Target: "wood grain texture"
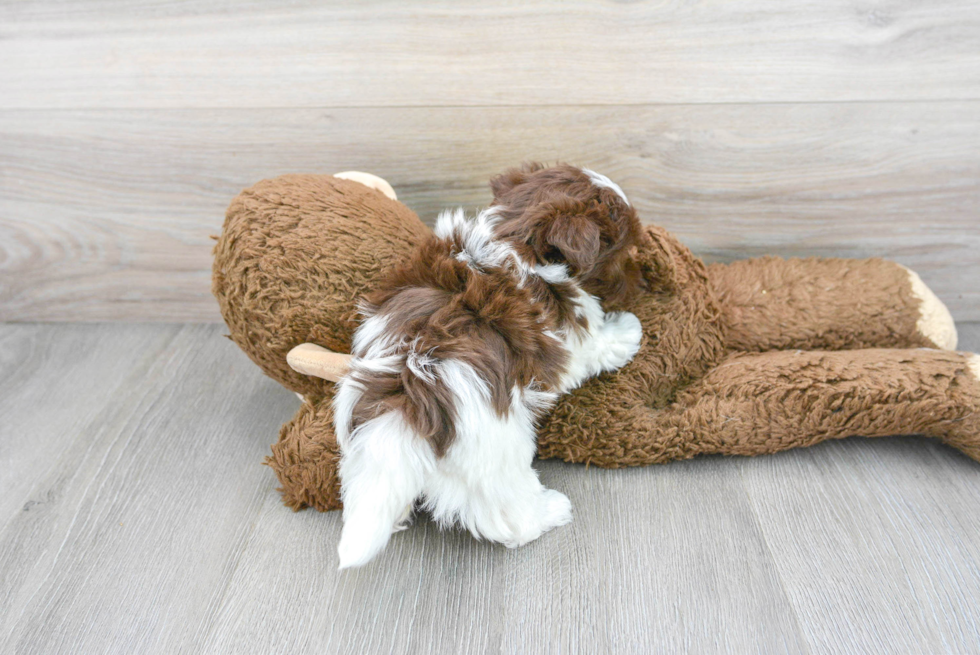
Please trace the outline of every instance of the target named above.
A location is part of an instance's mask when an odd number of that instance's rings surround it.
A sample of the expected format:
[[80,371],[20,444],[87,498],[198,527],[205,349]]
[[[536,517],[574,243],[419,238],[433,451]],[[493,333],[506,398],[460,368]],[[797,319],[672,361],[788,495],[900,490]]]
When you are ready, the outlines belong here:
[[66,464],[63,460],[79,433],[103,419],[104,406],[109,398],[134,384],[134,370],[147,365],[149,359],[167,348],[175,330],[151,329],[115,330],[96,325],[81,326],[61,332],[62,338],[52,339],[49,333],[32,325],[5,325],[0,330],[0,420],[3,437],[0,441],[0,526],[19,512],[30,512],[34,506],[44,504],[44,497],[25,501],[35,483],[48,477],[50,471]]
[[951,454],[947,448],[934,442],[909,438],[875,442],[860,439],[828,444],[825,448],[741,462],[742,475],[769,549],[776,553],[778,576],[797,616],[806,642],[818,653],[891,653],[930,652],[971,653],[980,650],[980,610],[976,601],[980,596],[980,470],[974,461]]
[[239,190],[265,177],[299,171],[369,170],[390,180],[403,200],[430,223],[440,209],[460,204],[473,208],[488,201],[487,178],[523,160],[569,161],[593,167],[620,181],[645,219],[667,226],[707,260],[730,260],[769,253],[791,256],[889,257],[917,270],[960,320],[980,320],[980,102],[613,107],[478,108],[11,111],[0,112],[0,302],[0,320],[219,320],[209,289],[211,240],[207,236],[219,232],[225,207]]
[[[439,530],[424,517],[399,535],[373,566],[343,573],[335,571],[340,514],[294,513],[280,504],[271,471],[257,465],[278,427],[296,409],[296,399],[261,374],[214,326],[144,325],[0,325],[0,372],[4,379],[0,416],[0,653],[104,652],[183,653],[462,653],[673,652],[736,653],[976,652],[980,608],[980,466],[953,450],[920,438],[849,440],[753,459],[710,457],[644,469],[600,470],[551,461],[538,463],[543,482],[570,495],[576,520],[517,551]],[[963,348],[980,351],[980,324],[962,325]]]
[[118,2],[87,0],[80,2],[5,2],[0,7],[0,108],[464,106],[892,100],[923,99],[980,99],[980,5],[970,0],[883,3],[852,0],[782,2],[778,0],[678,2],[546,2],[542,0],[494,3],[447,0],[427,3],[351,2]]
[[[0,326],[0,333],[15,335],[2,341],[4,350],[16,346],[17,331],[33,330],[32,347],[19,368],[37,372],[24,380],[19,400],[3,401],[0,441],[34,460],[27,466],[10,466],[13,481],[3,480],[5,513],[0,517],[0,651],[22,653],[175,652],[198,641],[236,565],[236,557],[251,530],[257,510],[275,485],[260,463],[270,437],[289,413],[288,394],[272,382],[255,374],[254,366],[237,354],[215,326]],[[75,423],[59,420],[57,414],[77,415]],[[69,345],[79,354],[65,354]]]
[[[567,492],[576,510],[573,524],[515,551],[476,541],[462,533],[441,533],[426,518],[394,539],[376,565],[343,574],[333,572],[340,527],[339,515],[288,515],[271,498],[244,553],[205,649],[215,652],[328,652],[441,653],[486,652],[522,653],[763,652],[800,652],[804,645],[758,531],[736,469],[709,459],[677,467],[611,472],[547,462],[539,463],[545,485]],[[256,575],[279,571],[275,588],[256,585]],[[310,577],[299,580],[283,573],[286,569],[310,571]]]

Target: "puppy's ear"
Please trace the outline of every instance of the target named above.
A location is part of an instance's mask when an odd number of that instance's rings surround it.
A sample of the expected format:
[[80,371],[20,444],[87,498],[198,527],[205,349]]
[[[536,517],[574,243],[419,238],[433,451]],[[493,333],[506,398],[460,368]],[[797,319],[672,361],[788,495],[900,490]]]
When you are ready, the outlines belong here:
[[593,270],[600,254],[601,238],[599,227],[584,214],[577,213],[562,213],[558,215],[544,227],[544,237],[545,251],[541,254],[545,260],[567,263],[573,276]]

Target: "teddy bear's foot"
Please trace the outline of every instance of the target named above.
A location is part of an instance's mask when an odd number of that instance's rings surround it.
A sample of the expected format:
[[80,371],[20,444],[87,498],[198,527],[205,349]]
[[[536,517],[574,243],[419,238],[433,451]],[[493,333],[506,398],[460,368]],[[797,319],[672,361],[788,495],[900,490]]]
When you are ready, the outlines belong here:
[[955,324],[948,309],[914,271],[903,266],[908,274],[912,294],[920,301],[919,316],[916,327],[920,334],[934,343],[938,348],[946,350],[955,350],[958,339]]
[[964,412],[964,414],[948,421],[948,431],[943,440],[947,444],[960,450],[965,454],[980,463],[980,355],[971,353],[961,353],[965,356],[967,365],[961,380],[957,385],[958,389],[972,397],[974,402],[973,412]]

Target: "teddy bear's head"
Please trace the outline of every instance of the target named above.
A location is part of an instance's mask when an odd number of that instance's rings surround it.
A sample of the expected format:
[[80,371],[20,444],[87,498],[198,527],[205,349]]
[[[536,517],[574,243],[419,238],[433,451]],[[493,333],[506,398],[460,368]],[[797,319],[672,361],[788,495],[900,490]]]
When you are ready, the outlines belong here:
[[315,343],[338,352],[348,352],[356,323],[357,301],[390,268],[407,257],[431,231],[408,207],[366,184],[366,179],[296,173],[261,182],[239,194],[228,208],[222,233],[214,247],[213,290],[233,340],[268,375],[295,392],[314,398],[323,396],[332,383],[292,371],[287,362],[287,353],[300,343]]

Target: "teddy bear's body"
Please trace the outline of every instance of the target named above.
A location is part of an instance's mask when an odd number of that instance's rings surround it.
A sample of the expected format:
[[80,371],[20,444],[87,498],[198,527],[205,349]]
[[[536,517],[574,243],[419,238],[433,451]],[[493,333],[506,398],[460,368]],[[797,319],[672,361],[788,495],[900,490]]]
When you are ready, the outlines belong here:
[[[885,260],[784,260],[770,257],[707,267],[667,231],[648,224],[640,256],[649,291],[628,307],[643,324],[644,341],[634,360],[620,371],[595,378],[561,399],[539,428],[539,455],[609,467],[646,465],[708,453],[755,455],[816,443],[832,437],[919,434],[937,437],[980,460],[980,357],[955,352],[955,329],[947,311],[911,271]],[[333,383],[293,371],[286,356],[298,344],[313,343],[337,352],[349,352],[358,299],[431,233],[406,206],[359,182],[323,175],[289,175],[259,183],[233,200],[215,251],[213,288],[234,341],[270,376],[306,398],[298,413],[283,429],[268,461],[281,480],[284,502],[295,508],[338,509],[337,450],[332,424]]]

